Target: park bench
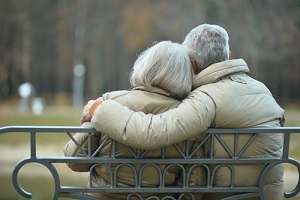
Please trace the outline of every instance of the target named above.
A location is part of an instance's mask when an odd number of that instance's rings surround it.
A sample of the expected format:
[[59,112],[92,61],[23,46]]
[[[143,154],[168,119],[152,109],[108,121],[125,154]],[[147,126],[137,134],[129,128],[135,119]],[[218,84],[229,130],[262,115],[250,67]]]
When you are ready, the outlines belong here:
[[[86,193],[113,193],[120,192],[128,194],[128,199],[134,197],[137,199],[142,199],[140,194],[144,193],[153,194],[153,196],[146,199],[160,199],[154,195],[160,193],[173,193],[188,194],[191,199],[195,199],[192,193],[200,192],[205,193],[229,192],[240,193],[240,194],[226,198],[228,200],[242,199],[252,197],[260,197],[260,199],[265,199],[263,191],[264,180],[270,170],[279,163],[287,163],[294,166],[297,171],[298,182],[293,190],[284,193],[285,198],[289,198],[298,194],[300,189],[299,177],[300,165],[296,159],[289,157],[289,151],[291,134],[295,134],[300,133],[300,127],[266,128],[225,129],[210,129],[206,131],[206,136],[202,143],[199,144],[199,148],[203,145],[204,141],[213,138],[217,139],[228,153],[229,158],[218,158],[214,157],[211,149],[211,155],[205,158],[193,158],[194,151],[182,151],[178,146],[174,145],[182,157],[178,158],[169,158],[164,156],[164,148],[161,148],[162,154],[162,158],[144,158],[145,152],[147,152],[142,150],[137,152],[132,151],[132,158],[120,158],[116,156],[99,158],[95,156],[100,149],[102,145],[100,145],[96,152],[89,151],[85,153],[85,157],[37,157],[37,134],[59,133],[66,134],[73,140],[73,133],[89,133],[89,136],[97,130],[89,128],[66,126],[8,126],[6,127],[0,127],[0,134],[7,133],[14,133],[18,132],[30,135],[30,156],[20,161],[15,167],[12,174],[12,182],[17,192],[22,196],[30,199],[32,194],[24,190],[20,185],[18,181],[18,173],[23,166],[29,163],[37,163],[43,165],[51,172],[54,182],[54,193],[52,199],[64,198],[92,200],[96,198],[87,195]],[[135,186],[129,187],[122,187],[117,185],[117,179],[114,175],[116,172],[112,170],[110,178],[111,186],[99,187],[61,185],[60,181],[60,177],[54,164],[56,163],[85,163],[102,164],[106,166],[111,163],[121,166],[125,165],[131,168],[135,176]],[[233,186],[234,175],[232,175],[231,186],[222,187],[213,185],[214,171],[218,166],[226,165],[233,171],[232,165],[237,164],[260,164],[265,166],[256,185],[250,186]],[[265,133],[282,133],[284,140],[282,157],[276,158],[247,158],[240,156],[254,140],[256,136]],[[176,165],[183,169],[183,186],[166,186],[164,183],[164,172],[157,166],[164,163],[168,166]],[[133,164],[141,164],[145,166],[151,165],[156,167],[160,176],[159,185],[155,187],[145,187],[141,186],[142,177],[140,175],[143,168],[136,170]],[[190,171],[185,171],[184,165],[190,165],[192,170],[192,168],[200,165],[206,168],[207,172],[207,184],[204,186],[188,186]],[[237,150],[239,134],[246,134],[250,133],[254,134],[241,151]],[[233,134],[235,139],[233,152],[230,150],[222,140],[222,134]],[[212,170],[207,166],[214,164],[216,167]],[[187,149],[189,149],[189,139],[186,142]],[[174,198],[165,196],[165,200]],[[213,149],[213,141],[210,148]],[[111,146],[114,148],[114,141]],[[91,166],[90,174],[93,168]],[[114,170],[118,170],[117,166]],[[91,142],[89,137],[89,144]],[[91,182],[93,180],[86,180]]]

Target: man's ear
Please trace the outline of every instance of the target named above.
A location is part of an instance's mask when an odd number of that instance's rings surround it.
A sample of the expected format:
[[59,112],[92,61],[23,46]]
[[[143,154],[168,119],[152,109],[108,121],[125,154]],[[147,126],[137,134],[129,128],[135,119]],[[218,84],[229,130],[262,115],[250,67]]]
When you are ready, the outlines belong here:
[[194,74],[197,75],[199,72],[196,62],[192,59],[191,58],[191,62]]

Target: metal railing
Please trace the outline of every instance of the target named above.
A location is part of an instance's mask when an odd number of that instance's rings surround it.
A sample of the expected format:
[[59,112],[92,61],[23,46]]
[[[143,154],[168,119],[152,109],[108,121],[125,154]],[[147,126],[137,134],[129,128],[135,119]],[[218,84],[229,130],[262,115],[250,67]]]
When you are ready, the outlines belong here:
[[[288,163],[296,167],[298,174],[298,182],[293,190],[284,193],[285,198],[289,198],[298,194],[300,190],[300,163],[295,159],[289,157],[289,151],[291,134],[295,134],[300,133],[300,127],[264,128],[224,129],[210,129],[206,131],[206,135],[202,141],[196,147],[190,148],[190,141],[186,140],[185,149],[181,149],[177,144],[173,145],[180,155],[180,157],[170,158],[165,155],[165,148],[161,148],[161,158],[149,158],[146,156],[147,150],[141,150],[135,151],[132,147],[127,147],[132,153],[132,157],[121,158],[113,154],[111,157],[97,157],[97,153],[102,149],[104,141],[101,143],[96,151],[92,152],[91,148],[91,135],[97,131],[93,128],[89,128],[66,126],[9,126],[7,127],[0,127],[0,134],[21,132],[30,134],[30,157],[23,159],[16,165],[12,174],[12,182],[17,192],[22,196],[26,198],[31,198],[32,194],[24,190],[20,185],[18,181],[18,173],[23,166],[29,163],[37,163],[43,165],[51,172],[54,182],[54,189],[53,200],[58,199],[59,197],[90,200],[97,199],[87,194],[90,193],[115,193],[120,192],[128,194],[128,198],[133,197],[143,200],[142,193],[153,194],[145,199],[160,199],[154,195],[157,193],[180,193],[178,199],[182,199],[184,194],[189,195],[191,199],[195,199],[193,193],[209,193],[213,192],[234,193],[238,194],[225,198],[228,200],[240,199],[254,197],[259,197],[265,199],[263,190],[266,176],[274,166],[284,163]],[[109,164],[116,164],[115,171],[111,170],[110,175],[110,186],[99,187],[87,186],[69,186],[61,185],[59,174],[53,163],[88,163],[92,164],[90,171],[90,178],[95,166],[102,165],[108,168]],[[51,157],[45,156],[41,157],[37,157],[37,133],[60,133],[67,134],[75,143],[84,156],[80,157]],[[256,138],[260,134],[271,134],[280,132],[283,136],[283,147],[282,156],[278,157],[245,157],[243,154]],[[251,186],[234,186],[235,175],[233,166],[241,164],[261,164],[265,165],[259,177],[258,184]],[[151,187],[143,187],[142,180],[143,167],[139,170],[135,168],[135,164],[141,164],[142,166],[150,165],[156,168],[160,177],[159,185]],[[124,187],[117,185],[117,170],[125,165],[132,169],[135,179],[135,184],[132,186]],[[176,166],[182,169],[182,186],[167,186],[164,182],[166,169],[173,166]],[[231,172],[231,180],[229,186],[223,187],[214,185],[214,174],[219,167],[227,165]],[[203,167],[207,174],[206,186],[190,186],[189,181],[191,170],[199,166]],[[88,148],[87,152],[78,144],[71,133],[88,133]],[[214,147],[216,140],[221,145],[228,154],[228,157],[218,157],[214,156]],[[198,158],[194,156],[197,149],[202,148],[208,141],[210,145],[209,154],[205,157]],[[252,135],[243,147],[238,149],[239,142],[238,137],[242,134]],[[234,146],[230,147],[223,141],[222,135],[231,135],[234,141]],[[114,152],[116,142],[112,140],[112,152]],[[162,164],[168,166],[163,170],[158,166]],[[190,169],[185,169],[186,164],[190,166]],[[89,178],[90,186],[93,181]],[[175,199],[172,196],[167,199]],[[214,169],[209,167],[214,165]]]

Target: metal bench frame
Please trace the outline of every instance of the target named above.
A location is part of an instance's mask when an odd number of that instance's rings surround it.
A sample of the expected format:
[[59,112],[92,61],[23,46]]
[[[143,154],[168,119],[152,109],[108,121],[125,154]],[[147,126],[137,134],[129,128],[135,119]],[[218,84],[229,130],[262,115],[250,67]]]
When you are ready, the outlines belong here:
[[[0,127],[0,134],[7,133],[21,132],[30,134],[30,157],[22,160],[16,165],[12,175],[12,182],[17,192],[22,196],[26,198],[31,198],[32,194],[24,190],[20,185],[17,178],[20,170],[23,166],[29,163],[37,163],[45,166],[52,174],[54,181],[54,189],[53,200],[57,199],[60,197],[78,199],[96,200],[96,198],[87,195],[86,193],[128,193],[128,198],[133,197],[143,199],[140,194],[144,193],[153,193],[153,196],[146,199],[159,199],[154,193],[183,193],[177,199],[181,199],[184,194],[190,195],[191,199],[194,199],[193,193],[200,192],[204,193],[213,192],[228,192],[241,193],[224,199],[229,200],[234,200],[255,197],[265,200],[263,189],[264,181],[269,171],[275,166],[282,163],[288,163],[296,167],[298,174],[298,183],[292,191],[283,193],[286,198],[292,197],[298,194],[300,190],[300,165],[297,160],[289,157],[289,150],[291,134],[300,133],[300,127],[263,128],[225,129],[211,129],[207,130],[205,139],[201,142],[197,148],[201,148],[206,140],[211,139],[211,155],[207,158],[192,158],[197,149],[194,149],[191,153],[189,150],[189,140],[185,140],[187,148],[184,151],[175,144],[174,146],[180,154],[181,158],[169,158],[165,156],[164,148],[161,148],[162,158],[143,158],[147,151],[143,150],[134,151],[131,147],[127,147],[132,153],[132,158],[120,158],[115,156],[98,158],[96,155],[104,145],[100,144],[96,152],[91,152],[90,148],[91,140],[91,134],[97,132],[94,128],[89,128],[66,126],[8,126],[6,127]],[[129,187],[121,187],[117,185],[116,171],[111,171],[110,182],[112,183],[110,187],[68,186],[62,186],[60,183],[60,177],[53,163],[90,163],[95,164],[91,167],[90,174],[96,165],[101,164],[105,166],[112,163],[117,164],[116,170],[125,165],[131,168],[135,176],[135,186]],[[72,135],[77,132],[82,133],[89,133],[88,141],[89,147],[88,152],[84,152],[78,143],[76,144],[86,157],[37,157],[36,138],[38,133],[60,133],[67,134],[76,143]],[[276,158],[246,158],[241,156],[246,149],[254,140],[257,135],[265,133],[282,133],[284,140],[282,157]],[[234,174],[233,164],[248,164],[264,164],[265,167],[261,174],[257,185],[253,186],[233,186]],[[174,165],[179,166],[183,172],[183,186],[166,186],[164,182],[164,171]],[[149,165],[155,167],[160,175],[159,185],[155,187],[145,187],[141,186],[142,179],[141,175],[143,169]],[[231,171],[231,185],[226,187],[218,187],[213,185],[214,174],[218,167],[226,165]],[[192,169],[198,166],[204,166],[207,172],[207,186],[189,186],[189,176]],[[213,155],[214,138],[217,139],[227,152],[229,156],[228,158],[215,158]],[[253,133],[252,137],[240,152],[238,150],[238,135],[247,133]],[[234,149],[232,153],[222,139],[221,134],[234,134]],[[167,168],[163,171],[157,166],[160,164],[166,164]],[[139,171],[135,169],[134,164],[142,164],[143,166]],[[192,166],[187,172],[184,167],[188,164]],[[208,166],[212,164],[216,166],[211,170]],[[114,153],[115,145],[115,141],[113,141],[112,146]],[[161,199],[175,199],[172,197],[165,197]]]

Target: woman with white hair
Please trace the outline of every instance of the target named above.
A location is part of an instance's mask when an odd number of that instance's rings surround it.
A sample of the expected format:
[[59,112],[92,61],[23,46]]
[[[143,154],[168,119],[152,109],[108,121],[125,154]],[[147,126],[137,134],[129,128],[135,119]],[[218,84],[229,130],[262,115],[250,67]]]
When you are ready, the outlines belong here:
[[[168,41],[164,41],[156,44],[140,54],[134,64],[130,79],[132,87],[129,91],[121,91],[105,94],[106,98],[112,99],[136,111],[141,111],[145,113],[159,114],[169,109],[177,107],[186,96],[190,93],[192,86],[193,73],[190,60],[182,45]],[[110,185],[110,181],[107,169],[101,165],[95,167],[93,171],[92,184],[93,187]],[[117,173],[118,185],[135,185],[133,171],[127,168],[120,168]],[[152,167],[144,171],[148,172],[143,174],[142,185],[150,185],[155,186],[159,184],[159,176],[156,170]],[[180,170],[174,168],[167,172],[165,178],[166,185],[175,185],[177,180],[180,175]],[[65,156],[83,156],[71,139],[66,145],[64,149]],[[89,171],[92,164],[71,163],[67,165],[74,171]],[[103,134],[94,134],[92,142],[92,151],[96,150],[101,142],[105,140],[107,136]],[[128,149],[121,143],[116,143],[116,155],[123,156],[132,156]],[[107,199],[126,199],[125,194],[103,194],[90,194],[90,195]],[[80,145],[87,151],[87,134],[76,133],[75,138]],[[98,156],[111,156],[111,142],[106,142],[104,147],[99,151]],[[179,153],[175,150],[173,146],[166,147],[166,156],[173,157],[179,156]],[[161,149],[155,149],[148,152],[146,157],[161,157]],[[101,103],[101,98],[94,102],[94,108]],[[91,126],[89,122],[84,122],[81,126]],[[93,107],[90,111],[91,116],[95,115]],[[120,125],[112,121],[111,127]],[[184,144],[183,142],[178,144],[182,148]],[[160,169],[164,169],[165,165],[160,165]],[[110,168],[114,168],[116,165],[110,165]],[[200,156],[204,152],[200,152]],[[136,167],[140,167],[137,163]],[[171,194],[173,197],[175,194]]]

